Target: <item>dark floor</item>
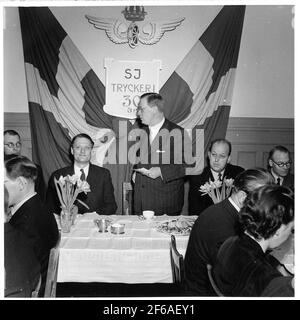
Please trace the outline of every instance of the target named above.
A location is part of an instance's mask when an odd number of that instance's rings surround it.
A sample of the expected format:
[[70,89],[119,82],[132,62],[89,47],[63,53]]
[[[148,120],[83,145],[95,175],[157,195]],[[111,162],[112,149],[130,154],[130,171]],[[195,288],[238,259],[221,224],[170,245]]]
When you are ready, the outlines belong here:
[[181,296],[182,294],[179,287],[174,284],[132,284],[110,283],[57,283],[56,297],[83,297],[136,297],[164,297]]

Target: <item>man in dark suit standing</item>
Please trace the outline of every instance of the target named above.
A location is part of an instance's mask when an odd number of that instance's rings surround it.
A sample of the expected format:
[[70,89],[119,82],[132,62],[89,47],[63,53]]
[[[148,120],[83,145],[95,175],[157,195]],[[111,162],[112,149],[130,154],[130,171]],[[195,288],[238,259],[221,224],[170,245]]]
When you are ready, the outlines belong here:
[[55,246],[59,236],[56,222],[54,216],[48,212],[46,207],[41,200],[39,195],[35,191],[35,181],[37,177],[37,169],[34,163],[24,156],[17,156],[5,162],[5,170],[4,183],[8,191],[9,197],[9,204],[11,216],[9,223],[12,227],[23,233],[28,239],[28,241],[35,254],[41,266],[42,282],[42,289],[45,283],[49,256],[51,248]]
[[[146,93],[141,96],[137,111],[137,114],[142,123],[142,133],[140,143],[140,162],[135,165],[134,169],[133,180],[135,181],[134,188],[134,210],[135,214],[140,214],[145,210],[153,210],[157,216],[165,214],[172,215],[177,215],[181,213],[184,201],[184,186],[185,166],[183,156],[183,146],[184,129],[164,118],[164,102],[162,96],[156,93]],[[169,138],[173,136],[174,140]]]
[[[21,150],[22,146],[21,139],[19,133],[14,130],[5,130],[4,133],[4,161],[6,161],[16,156],[21,155]],[[44,201],[45,193],[45,185],[43,177],[43,175],[41,167],[37,164],[35,164],[37,168],[38,172],[38,174],[37,178],[35,182],[35,190],[40,196],[43,201]]]
[[285,186],[290,188],[294,191],[294,176],[290,171],[291,165],[292,163],[289,150],[285,147],[280,145],[273,147],[272,149],[269,153],[268,159],[268,163],[270,172],[272,175],[276,184]]
[[209,148],[208,155],[209,165],[205,167],[202,173],[198,175],[189,176],[189,193],[188,197],[189,203],[189,215],[198,215],[205,210],[205,209],[213,204],[213,202],[209,195],[203,195],[199,190],[201,186],[210,181],[221,181],[221,182],[225,179],[234,179],[240,172],[244,171],[244,168],[230,164],[231,144],[228,140],[224,139],[217,139],[212,141]]
[[111,178],[110,173],[107,169],[91,164],[90,162],[92,150],[94,143],[90,136],[81,132],[73,138],[71,142],[71,153],[74,158],[74,165],[59,169],[53,172],[49,180],[47,194],[47,203],[51,211],[60,215],[61,207],[55,186],[54,177],[58,180],[60,176],[77,175],[82,180],[86,180],[89,185],[91,191],[86,194],[84,193],[80,193],[77,198],[85,203],[88,207],[86,207],[79,202],[74,202],[78,207],[78,212],[82,214],[82,213],[95,211],[99,214],[108,215],[115,214],[117,207],[114,195],[114,191]]

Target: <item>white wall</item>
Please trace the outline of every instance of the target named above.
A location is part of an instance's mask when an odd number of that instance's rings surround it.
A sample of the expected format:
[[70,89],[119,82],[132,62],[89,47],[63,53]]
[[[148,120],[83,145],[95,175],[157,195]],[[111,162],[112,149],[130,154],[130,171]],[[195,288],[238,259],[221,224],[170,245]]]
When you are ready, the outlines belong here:
[[[294,95],[293,91],[294,83],[294,36],[291,22],[293,17],[292,6],[277,6],[247,6],[231,113],[231,117],[267,117],[290,118],[294,117]],[[175,30],[166,33],[158,44],[147,46],[141,44],[133,50],[127,45],[116,45],[108,39],[104,31],[95,29],[84,17],[85,14],[101,17],[123,18],[122,11],[125,7],[50,7],[53,13],[87,60],[101,80],[105,85],[105,71],[103,67],[103,62],[105,57],[128,60],[143,60],[162,59],[162,68],[160,76],[160,85],[164,84],[173,71],[201,35],[216,14],[222,6],[198,6],[144,6],[147,13],[146,19],[157,20],[185,17],[184,23]],[[3,41],[4,67],[4,112],[28,112],[19,20],[17,7],[5,8]]]

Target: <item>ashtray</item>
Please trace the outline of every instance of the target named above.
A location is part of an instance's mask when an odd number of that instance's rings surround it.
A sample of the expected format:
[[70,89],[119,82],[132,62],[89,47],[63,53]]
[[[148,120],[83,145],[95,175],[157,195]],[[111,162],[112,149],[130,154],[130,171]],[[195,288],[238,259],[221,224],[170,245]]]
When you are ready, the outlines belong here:
[[116,234],[123,234],[125,231],[125,224],[117,223],[115,223],[111,225],[110,228],[111,233]]

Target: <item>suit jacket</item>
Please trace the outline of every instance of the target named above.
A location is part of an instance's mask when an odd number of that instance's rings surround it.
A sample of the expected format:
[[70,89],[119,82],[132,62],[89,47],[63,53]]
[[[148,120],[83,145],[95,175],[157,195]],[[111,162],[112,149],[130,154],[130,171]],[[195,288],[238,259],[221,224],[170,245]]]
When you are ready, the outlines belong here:
[[[91,164],[90,164],[88,173],[86,181],[89,183],[91,191],[86,194],[84,193],[80,193],[77,198],[84,202],[85,204],[89,206],[89,210],[78,202],[75,201],[75,203],[78,207],[78,212],[80,213],[96,211],[99,214],[110,215],[115,213],[117,208],[114,195],[114,190],[111,178],[110,173],[107,169]],[[49,180],[46,201],[50,211],[55,213],[60,214],[61,209],[60,208],[61,205],[58,197],[54,182],[54,176],[57,180],[61,176],[74,175],[74,165],[66,167],[57,170],[53,172]]]
[[184,286],[187,295],[204,296],[214,295],[210,286],[206,267],[207,263],[214,264],[217,254],[219,248],[228,237],[239,234],[240,230],[238,218],[238,212],[228,199],[226,199],[221,202],[207,208],[196,220],[191,231],[184,261],[185,269],[185,275]]
[[40,271],[40,265],[26,236],[19,230],[15,228],[9,223],[4,223],[4,248],[5,282],[5,297],[30,297],[32,292],[35,288],[39,279]]
[[[160,177],[153,179],[139,173],[136,174],[134,189],[134,210],[135,214],[141,214],[143,210],[154,210],[156,215],[168,214],[169,215],[175,215],[180,213],[182,209],[184,201],[184,185],[185,167],[183,154],[183,150],[177,150],[174,147],[174,141],[169,140],[169,134],[167,133],[163,139],[159,138],[159,133],[155,138],[150,146],[148,142],[149,130],[148,126],[144,127],[147,139],[140,138],[141,148],[144,149],[141,153],[142,161],[135,166],[137,168],[144,168],[149,169],[152,167],[160,167],[163,179]],[[163,128],[169,132],[174,129],[180,130],[182,137],[184,132],[183,128],[166,119],[159,132],[162,133]],[[168,161],[164,160],[164,157],[169,158]],[[144,157],[147,152],[148,156]],[[170,145],[166,142],[170,141]]]
[[[291,285],[291,277],[284,277],[277,269],[279,262],[272,256],[263,252],[259,244],[248,236],[244,234],[239,237],[231,237],[225,241],[219,250],[216,263],[213,270],[213,275],[218,287],[225,296],[245,296],[249,297],[266,296],[294,296],[294,291]],[[276,279],[276,288],[271,286]]]
[[22,205],[14,214],[9,221],[12,226],[23,233],[28,238],[30,245],[34,252],[41,266],[42,280],[42,288],[45,283],[49,256],[51,248],[55,246],[58,239],[58,229],[56,221],[53,214],[49,214],[46,206],[42,202],[38,194],[36,194]]
[[[284,186],[288,187],[294,191],[294,176],[293,174],[289,172],[284,178],[282,184],[282,186]],[[274,179],[275,184],[276,182],[274,175],[273,177],[271,170],[270,172],[271,174]]]
[[[189,215],[198,215],[205,210],[205,209],[213,204],[213,202],[209,195],[204,195],[203,197],[199,190],[201,186],[210,180],[214,182],[214,179],[209,166],[207,166],[200,175],[194,175],[188,177],[189,183],[189,192],[188,196],[189,206]],[[244,168],[230,164],[227,164],[224,173],[223,178],[230,179],[234,179],[240,172],[244,171]]]

